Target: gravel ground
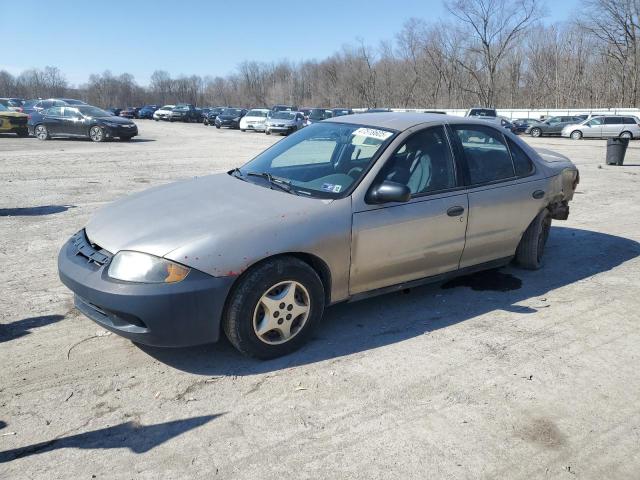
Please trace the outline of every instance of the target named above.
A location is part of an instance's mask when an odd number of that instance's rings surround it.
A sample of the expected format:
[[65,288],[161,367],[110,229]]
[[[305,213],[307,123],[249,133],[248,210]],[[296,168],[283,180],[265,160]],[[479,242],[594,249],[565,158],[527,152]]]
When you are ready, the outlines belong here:
[[567,222],[554,222],[543,269],[532,273],[514,268],[452,282],[330,308],[312,343],[298,353],[266,363],[240,357],[227,342],[190,349],[157,349],[139,346],[105,331],[73,310],[71,293],[57,279],[56,257],[59,247],[101,206],[123,195],[177,179],[202,175],[242,164],[279,137],[187,125],[139,121],[140,136],[131,143],[20,139],[8,135],[0,138],[0,276],[2,307],[0,314],[0,478],[176,478],[310,479],[325,478],[507,478],[511,479],[556,478],[630,479],[640,475],[640,294],[640,142],[629,147],[626,167],[603,166],[604,141],[572,141],[564,139],[528,139],[532,144],[565,153],[579,166],[582,178]]

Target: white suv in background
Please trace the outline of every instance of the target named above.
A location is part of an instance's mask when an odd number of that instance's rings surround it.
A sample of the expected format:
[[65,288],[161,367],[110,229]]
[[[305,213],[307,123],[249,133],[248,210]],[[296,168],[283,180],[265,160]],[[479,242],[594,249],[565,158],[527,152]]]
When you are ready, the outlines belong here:
[[265,123],[271,111],[268,109],[250,109],[244,117],[240,118],[239,127],[241,131],[251,130],[264,132],[266,127],[265,128]]
[[154,121],[165,120],[170,120],[171,118],[172,112],[175,105],[165,105],[154,112],[153,117]]
[[640,120],[633,116],[608,116],[596,116],[589,118],[578,124],[571,124],[564,127],[561,133],[562,137],[569,137],[575,140],[583,138],[605,138],[616,137],[632,139],[636,139],[640,138]]

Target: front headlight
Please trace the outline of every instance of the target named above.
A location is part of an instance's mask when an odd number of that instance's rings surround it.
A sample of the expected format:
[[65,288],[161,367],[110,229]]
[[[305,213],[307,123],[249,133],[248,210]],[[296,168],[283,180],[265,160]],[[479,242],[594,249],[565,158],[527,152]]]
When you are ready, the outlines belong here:
[[190,270],[189,268],[162,258],[140,252],[130,251],[120,251],[114,257],[108,269],[108,275],[112,278],[119,280],[130,282],[147,283],[174,283],[182,281],[188,274]]

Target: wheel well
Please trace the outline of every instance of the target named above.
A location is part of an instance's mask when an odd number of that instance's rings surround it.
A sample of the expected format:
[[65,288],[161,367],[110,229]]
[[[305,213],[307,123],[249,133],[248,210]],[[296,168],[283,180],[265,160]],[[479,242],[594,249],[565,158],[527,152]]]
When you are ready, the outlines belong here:
[[311,267],[319,276],[325,291],[325,301],[328,306],[331,300],[331,285],[332,283],[330,270],[325,261],[315,255],[303,252],[285,252],[263,258],[247,267],[238,278],[234,281],[234,287],[245,274],[264,262],[272,260],[281,257],[292,257],[302,261]]

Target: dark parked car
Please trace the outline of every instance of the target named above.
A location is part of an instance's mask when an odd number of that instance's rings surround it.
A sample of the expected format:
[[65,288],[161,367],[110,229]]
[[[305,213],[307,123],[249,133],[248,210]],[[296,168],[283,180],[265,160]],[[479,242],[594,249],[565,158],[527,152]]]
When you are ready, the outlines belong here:
[[306,116],[306,120],[307,124],[312,124],[324,120],[333,116],[332,111],[322,108],[311,108]]
[[41,140],[47,140],[52,137],[87,137],[96,142],[100,142],[110,138],[117,137],[126,142],[139,133],[136,124],[130,120],[112,115],[106,111],[90,105],[78,105],[76,106],[59,106],[53,107],[41,113],[36,113],[32,115],[28,123],[29,133]]
[[205,116],[203,121],[204,125],[213,125],[215,120],[218,115],[224,111],[227,107],[213,107],[215,108],[211,108],[207,115]]
[[241,118],[246,115],[248,110],[244,109],[236,108],[227,108],[217,116],[214,122],[216,128],[227,127],[237,129],[239,129],[239,123]]
[[115,116],[119,116],[122,111],[122,109],[121,108],[111,107],[104,110]]
[[119,116],[131,119],[138,118],[138,114],[141,108],[137,107],[128,107],[120,111]]
[[391,112],[393,111],[389,108],[369,108],[363,113],[380,113]]
[[548,135],[561,135],[563,128],[568,125],[582,122],[583,120],[576,116],[557,116],[546,119],[545,121],[529,126],[524,132],[534,137],[538,137]]
[[78,105],[86,105],[86,103],[82,101],[74,99],[62,98],[49,98],[51,99],[39,100],[32,100],[28,101],[23,105],[23,109],[24,113],[30,114],[34,112],[40,112],[48,109],[55,106]]
[[138,118],[143,119],[153,119],[153,115],[155,111],[160,107],[156,105],[146,105],[139,110],[138,114]]
[[189,123],[192,122],[200,122],[200,113],[193,105],[189,104],[178,104],[173,108],[170,119],[169,118],[170,122],[180,121]]
[[529,127],[540,123],[540,121],[536,119],[526,118],[519,118],[512,121],[516,128],[515,133],[524,133]]
[[332,112],[332,116],[335,117],[354,114],[352,109],[344,108],[335,108],[331,110]]

